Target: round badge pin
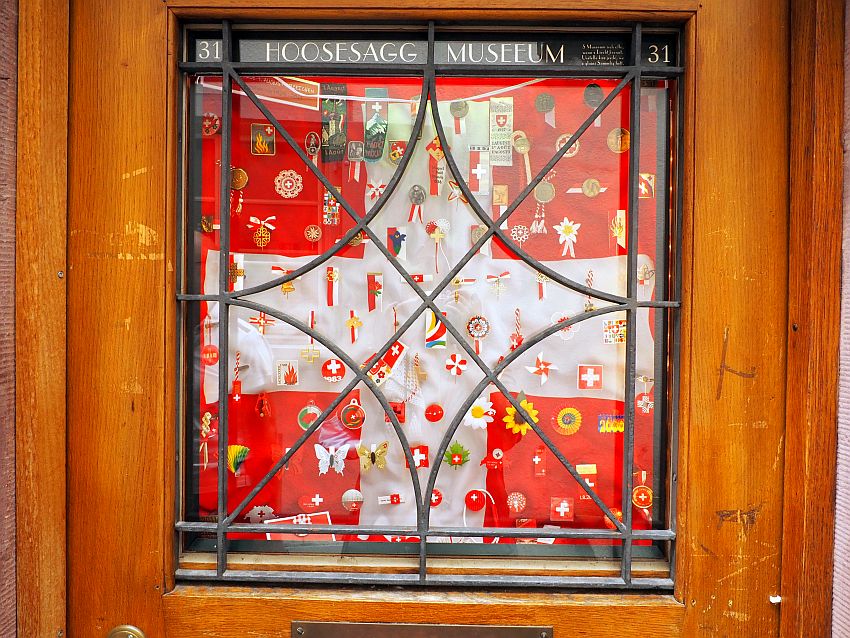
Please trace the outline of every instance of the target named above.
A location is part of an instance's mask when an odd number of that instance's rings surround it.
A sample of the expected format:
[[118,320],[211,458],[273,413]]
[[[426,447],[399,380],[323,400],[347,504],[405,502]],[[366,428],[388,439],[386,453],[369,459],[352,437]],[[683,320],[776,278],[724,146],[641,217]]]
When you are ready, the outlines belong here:
[[442,492],[438,489],[434,487],[430,501],[430,506],[433,507],[439,506],[443,499]]
[[632,496],[632,501],[635,506],[641,509],[649,509],[652,507],[653,499],[653,492],[647,485],[638,485],[633,489]]
[[586,105],[591,108],[594,109],[601,105],[605,98],[603,89],[597,84],[593,83],[588,85],[585,89],[583,98]]
[[231,171],[231,188],[235,190],[241,190],[247,185],[248,181],[248,176],[247,172],[243,169],[239,168],[233,168]]
[[275,186],[275,190],[283,199],[291,199],[296,197],[303,189],[303,181],[301,175],[295,171],[290,169],[285,169],[280,172],[274,181]]
[[356,234],[348,241],[348,245],[354,247],[359,246],[364,240],[365,235],[364,231],[361,231]]
[[553,419],[553,425],[555,430],[560,434],[566,436],[573,435],[580,429],[582,422],[582,415],[576,408],[570,407],[564,407],[558,413],[557,417]]
[[310,402],[300,410],[297,416],[297,421],[302,430],[308,430],[314,423],[321,414],[321,410],[312,402]]
[[346,373],[346,368],[343,362],[335,358],[330,358],[323,363],[321,367],[321,374],[323,379],[328,382],[333,383],[341,381],[344,377]]
[[412,204],[417,205],[421,205],[425,202],[427,195],[426,191],[422,186],[417,184],[411,187],[409,191],[409,198]]
[[630,146],[630,134],[628,130],[624,128],[615,128],[610,131],[607,137],[607,145],[612,152],[620,154],[629,150]]
[[350,512],[357,512],[361,509],[364,498],[362,494],[359,490],[351,488],[353,489],[346,490],[342,495],[341,499],[343,507]]
[[600,194],[601,190],[601,185],[598,179],[591,178],[587,178],[583,183],[581,189],[583,194],[589,198],[594,198]]
[[[571,133],[565,133],[558,138],[555,145],[555,150],[560,151],[574,135]],[[579,152],[580,146],[580,141],[576,140],[564,154],[564,157],[573,157]]]
[[365,420],[366,416],[365,412],[358,401],[356,399],[352,399],[349,403],[340,410],[340,419],[345,427],[352,430],[359,430],[362,426]]
[[450,112],[453,117],[460,119],[464,117],[468,114],[469,110],[469,106],[467,102],[462,100],[455,100],[450,105]]
[[465,504],[467,509],[474,512],[479,511],[484,508],[486,504],[485,494],[482,490],[476,489],[468,491],[465,497]]
[[425,412],[425,418],[430,422],[437,422],[441,420],[444,415],[444,411],[442,407],[438,404],[434,403],[426,407]]
[[555,187],[548,181],[543,180],[534,187],[534,196],[537,201],[543,204],[549,203],[554,199],[556,194]]
[[547,113],[551,111],[555,108],[555,101],[553,96],[548,93],[540,93],[535,100],[535,109],[541,113]]
[[316,243],[321,239],[322,235],[322,231],[321,227],[315,224],[312,224],[305,227],[304,233],[305,239],[312,243]]

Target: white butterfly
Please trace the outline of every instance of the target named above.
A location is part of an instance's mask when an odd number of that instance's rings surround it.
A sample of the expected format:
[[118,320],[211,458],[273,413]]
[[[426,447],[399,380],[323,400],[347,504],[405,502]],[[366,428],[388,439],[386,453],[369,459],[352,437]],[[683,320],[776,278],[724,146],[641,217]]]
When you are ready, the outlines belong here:
[[318,461],[319,475],[326,474],[331,466],[338,474],[342,475],[344,471],[345,460],[351,444],[344,445],[337,450],[333,447],[327,449],[319,444],[313,444]]

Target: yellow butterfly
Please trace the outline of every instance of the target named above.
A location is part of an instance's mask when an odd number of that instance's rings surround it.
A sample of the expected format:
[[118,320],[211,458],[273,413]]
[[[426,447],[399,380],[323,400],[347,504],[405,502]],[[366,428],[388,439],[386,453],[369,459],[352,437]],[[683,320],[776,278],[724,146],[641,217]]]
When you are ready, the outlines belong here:
[[373,466],[377,466],[379,470],[386,468],[386,458],[389,447],[389,442],[385,441],[378,445],[372,444],[368,449],[361,444],[357,448],[358,454],[360,458],[361,467],[363,471],[367,471]]

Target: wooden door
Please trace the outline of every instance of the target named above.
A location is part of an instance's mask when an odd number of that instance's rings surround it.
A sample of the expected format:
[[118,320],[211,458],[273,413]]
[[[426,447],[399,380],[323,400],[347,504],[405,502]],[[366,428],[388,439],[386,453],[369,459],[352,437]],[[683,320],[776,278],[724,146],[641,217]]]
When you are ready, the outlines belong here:
[[[533,625],[553,626],[557,636],[581,635],[778,635],[780,614],[769,597],[779,591],[781,570],[788,246],[789,61],[788,3],[764,0],[730,4],[719,0],[555,2],[534,13],[509,0],[473,7],[471,3],[431,2],[400,8],[384,3],[343,2],[329,8],[309,3],[247,3],[135,0],[120,3],[78,0],[71,5],[68,306],[68,631],[71,636],[101,636],[117,625],[135,624],[149,636],[288,636],[290,620]],[[375,17],[388,20],[485,19],[502,22],[530,20],[632,20],[683,24],[686,30],[681,365],[676,583],[675,593],[545,593],[524,591],[454,590],[216,586],[175,582],[174,516],[176,287],[177,87],[176,55],[181,18],[340,19]]]

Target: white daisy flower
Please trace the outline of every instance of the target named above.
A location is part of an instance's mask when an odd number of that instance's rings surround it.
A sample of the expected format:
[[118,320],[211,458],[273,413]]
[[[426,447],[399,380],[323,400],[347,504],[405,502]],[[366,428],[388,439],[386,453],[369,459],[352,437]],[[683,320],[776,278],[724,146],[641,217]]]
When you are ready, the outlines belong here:
[[486,429],[489,423],[493,422],[494,411],[491,402],[479,397],[474,402],[464,417],[463,424],[469,427],[479,429]]

